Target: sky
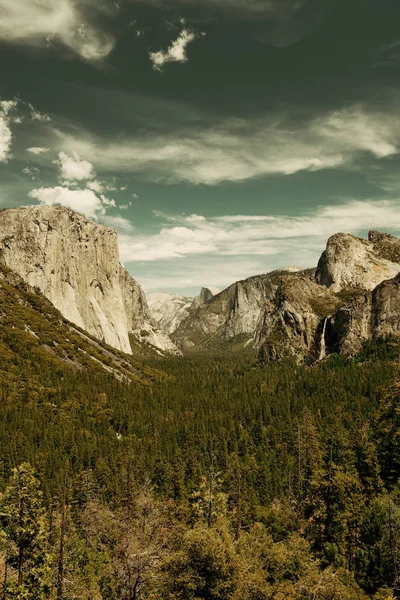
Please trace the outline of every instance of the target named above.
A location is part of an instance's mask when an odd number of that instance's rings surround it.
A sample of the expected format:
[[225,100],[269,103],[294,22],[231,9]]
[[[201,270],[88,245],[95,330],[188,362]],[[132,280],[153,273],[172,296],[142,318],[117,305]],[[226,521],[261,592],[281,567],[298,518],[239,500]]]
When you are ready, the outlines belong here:
[[121,261],[148,292],[162,291],[196,295],[201,286],[225,287],[240,279],[290,265],[315,266],[329,236],[340,231],[366,236],[369,228],[400,235],[400,3],[396,0],[102,0],[0,0],[0,208],[42,204],[62,204],[118,230]]

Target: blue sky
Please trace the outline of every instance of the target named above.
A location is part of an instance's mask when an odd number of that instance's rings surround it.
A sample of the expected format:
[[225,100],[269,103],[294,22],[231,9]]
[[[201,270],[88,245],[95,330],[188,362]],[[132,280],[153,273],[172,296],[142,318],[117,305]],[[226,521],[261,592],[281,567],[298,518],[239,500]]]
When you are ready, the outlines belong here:
[[0,206],[5,207],[42,203],[63,204],[119,230],[121,260],[148,292],[156,290],[195,294],[203,284],[222,288],[248,276],[293,264],[314,267],[329,235],[341,230],[363,236],[372,228],[400,234],[400,37],[397,31],[400,7],[396,0],[210,0],[146,1],[43,0],[0,0],[0,60],[3,76],[0,88]]

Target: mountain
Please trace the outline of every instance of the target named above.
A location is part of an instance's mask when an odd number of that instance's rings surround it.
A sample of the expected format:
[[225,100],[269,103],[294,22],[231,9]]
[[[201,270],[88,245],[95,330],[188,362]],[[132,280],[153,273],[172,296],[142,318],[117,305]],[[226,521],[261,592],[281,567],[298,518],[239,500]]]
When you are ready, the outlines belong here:
[[337,352],[346,357],[350,357],[361,351],[365,342],[393,336],[400,336],[400,273],[396,277],[384,281],[371,291],[366,291],[356,296],[344,305],[333,315],[328,319],[326,324],[325,341],[327,352]]
[[21,382],[21,373],[26,374],[27,370],[40,364],[42,368],[61,373],[86,371],[93,374],[110,373],[123,382],[136,381],[148,383],[163,375],[153,369],[143,366],[142,362],[101,342],[63,317],[61,313],[37,288],[33,288],[14,272],[0,263],[0,382]]
[[199,295],[194,298],[185,297],[179,294],[171,294],[160,292],[155,292],[148,295],[147,299],[149,307],[153,317],[156,321],[163,329],[168,334],[173,334],[178,328],[181,322],[188,317],[190,313],[207,302],[221,291],[217,288],[213,287],[203,287]]
[[368,235],[368,241],[348,234],[339,233],[329,238],[326,249],[323,253],[318,264],[316,275],[317,282],[328,287],[335,292],[339,292],[344,289],[354,288],[371,290],[384,280],[394,277],[400,271],[400,244],[397,237],[371,230]]
[[99,224],[63,207],[38,206],[0,211],[0,263],[31,289],[42,293],[65,320],[90,337],[126,354],[145,354],[150,350],[160,353],[178,354],[182,351],[255,349],[264,363],[289,358],[299,362],[314,363],[334,351],[349,357],[359,352],[366,341],[399,334],[400,240],[392,235],[371,231],[367,240],[343,233],[336,234],[329,239],[316,269],[303,270],[299,267],[292,267],[239,281],[222,291],[205,286],[194,299],[177,294],[154,293],[149,295],[148,304],[142,288],[119,262],[117,233],[112,229]]
[[241,343],[251,342],[255,333],[260,314],[271,294],[271,275],[260,275],[235,283],[216,295],[208,299],[203,296],[204,301],[194,308],[182,322],[172,336],[176,344],[184,350],[192,348],[206,348],[229,345],[231,341],[241,337]]
[[149,308],[153,317],[162,328],[165,331],[169,334],[171,334],[176,330],[180,323],[187,315],[193,302],[193,298],[189,298],[179,294],[172,294],[160,292],[155,292],[147,295],[147,300]]
[[99,224],[63,207],[47,206],[38,206],[25,208],[7,209],[0,211],[0,262],[16,273],[31,286],[40,290],[64,317],[98,339],[123,352],[131,354],[130,334],[143,341],[164,351],[175,352],[176,348],[169,338],[159,328],[151,316],[142,288],[119,263],[117,232],[112,229]]
[[194,298],[191,305],[191,309],[196,309],[210,300],[221,291],[217,288],[212,286],[210,287],[202,287],[199,295]]
[[184,350],[223,349],[241,349],[251,346],[259,352],[261,360],[267,362],[289,357],[297,362],[312,363],[323,359],[328,353],[337,352],[349,357],[359,352],[365,341],[399,334],[400,311],[399,300],[400,239],[387,234],[371,231],[366,240],[340,232],[329,239],[316,269],[300,270],[296,267],[249,278],[235,283],[217,295],[208,299],[195,310],[189,312],[172,335],[176,344]]

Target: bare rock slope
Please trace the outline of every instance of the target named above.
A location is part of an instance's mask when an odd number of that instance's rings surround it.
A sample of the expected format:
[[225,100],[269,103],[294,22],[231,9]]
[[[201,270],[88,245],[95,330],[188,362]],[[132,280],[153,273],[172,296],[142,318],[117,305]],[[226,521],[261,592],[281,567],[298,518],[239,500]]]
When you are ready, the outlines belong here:
[[329,238],[326,249],[321,257],[317,268],[316,277],[317,282],[337,292],[347,288],[356,288],[366,290],[371,290],[384,280],[392,278],[400,272],[400,239],[387,234],[371,231],[367,241],[349,234],[338,233]]
[[236,283],[205,302],[186,316],[173,334],[174,340],[183,350],[207,348],[215,346],[251,346],[259,351],[261,359],[266,362],[287,358],[310,363],[321,360],[330,353],[339,352],[346,356],[352,356],[361,350],[363,344],[368,340],[400,334],[400,240],[392,235],[371,231],[367,240],[340,233],[331,237],[316,269],[305,270],[289,269],[253,277]]
[[195,310],[212,299],[214,295],[220,293],[220,290],[214,287],[203,287],[199,295],[194,298],[188,297],[178,294],[174,294],[159,292],[155,292],[148,295],[147,299],[152,316],[167,334],[172,335],[179,327],[182,321],[189,317]]
[[[63,207],[38,206],[25,208],[6,209],[0,212],[0,262],[15,272],[30,285],[39,289],[61,313],[67,319],[97,338],[126,353],[131,354],[129,334],[145,328],[157,330],[157,326],[149,314],[144,294],[141,288],[120,265],[118,247],[117,234],[113,229],[99,224]],[[166,339],[165,344],[173,348],[173,344]]]

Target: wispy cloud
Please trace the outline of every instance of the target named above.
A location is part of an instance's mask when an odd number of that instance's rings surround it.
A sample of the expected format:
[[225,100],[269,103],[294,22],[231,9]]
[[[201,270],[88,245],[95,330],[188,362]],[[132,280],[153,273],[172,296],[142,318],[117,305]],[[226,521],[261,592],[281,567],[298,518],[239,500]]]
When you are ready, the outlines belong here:
[[28,164],[22,171],[23,174],[29,176],[32,181],[36,181],[39,180],[40,172],[39,168],[30,166]]
[[[149,52],[149,57],[152,63],[154,70],[161,71],[166,63],[176,62],[181,63],[187,62],[187,46],[197,38],[199,37],[194,31],[184,28],[176,40],[171,43],[167,50],[160,50],[156,52]],[[201,33],[199,36],[205,36],[205,33]]]
[[287,118],[272,118],[245,120],[226,120],[215,126],[202,129],[193,127],[189,130],[157,135],[136,136],[131,139],[122,139],[111,142],[92,135],[55,130],[55,134],[58,138],[55,143],[62,146],[64,151],[76,150],[81,156],[94,163],[96,167],[118,171],[141,172],[147,179],[169,183],[185,182],[212,185],[227,181],[237,182],[269,174],[289,175],[301,171],[315,171],[352,165],[359,159],[366,155],[381,159],[398,153],[400,146],[400,123],[396,116],[396,109],[391,107],[386,111],[373,111],[366,106],[358,105],[345,108],[294,124]]
[[399,64],[400,60],[400,40],[395,40],[389,44],[382,46],[379,51],[377,59],[373,66],[375,67],[390,66]]
[[[250,21],[255,25],[254,30],[257,34],[258,39],[277,46],[285,46],[295,43],[303,38],[311,31],[317,28],[323,20],[329,8],[336,0],[173,0],[173,10],[179,7],[194,15],[196,22],[208,22],[214,19],[217,13],[219,19],[240,20]],[[130,0],[149,4],[162,5],[165,10],[166,4],[161,0]]]
[[236,257],[241,256],[273,256],[285,253],[288,257],[290,263],[298,263],[304,253],[309,254],[312,249],[319,248],[329,236],[339,231],[349,232],[357,234],[371,228],[400,231],[400,220],[399,201],[350,201],[341,205],[323,206],[297,217],[283,215],[279,216],[264,215],[254,216],[229,215],[211,218],[206,218],[200,215],[161,217],[162,224],[158,233],[150,235],[121,236],[120,241],[121,258],[126,262],[155,261],[205,255]]
[[51,117],[47,114],[46,113],[42,113],[38,110],[31,104],[29,104],[30,114],[31,120],[36,121],[43,122],[47,122],[51,121]]
[[113,38],[94,25],[88,19],[89,11],[97,13],[104,10],[104,3],[97,3],[96,1],[52,0],[0,0],[0,41],[24,45],[51,47],[55,42],[60,43],[86,61],[99,61],[110,53],[114,45]]

